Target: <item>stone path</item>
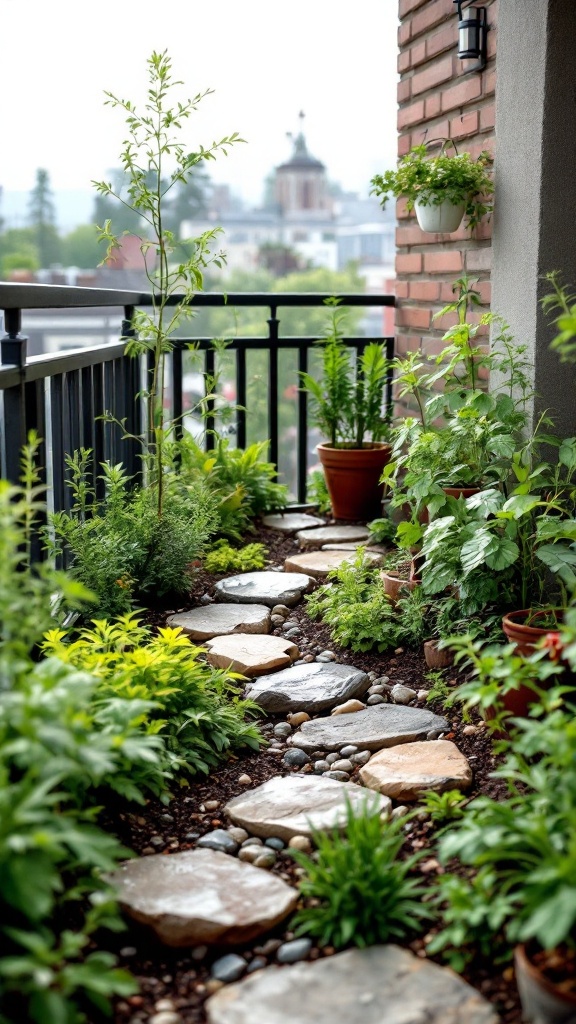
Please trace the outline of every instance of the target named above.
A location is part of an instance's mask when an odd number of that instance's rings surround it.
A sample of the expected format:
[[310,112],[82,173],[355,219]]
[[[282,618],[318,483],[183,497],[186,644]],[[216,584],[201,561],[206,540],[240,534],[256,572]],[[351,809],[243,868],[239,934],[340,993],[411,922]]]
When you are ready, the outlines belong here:
[[[271,715],[286,715],[286,720],[275,723],[269,751],[278,757],[279,775],[256,787],[246,776],[247,790],[227,803],[219,815],[227,820],[201,838],[193,851],[165,856],[150,855],[130,861],[111,876],[126,914],[151,928],[162,942],[174,946],[238,946],[271,931],[295,910],[299,892],[270,871],[293,847],[311,852],[314,831],[344,826],[349,803],[387,819],[407,813],[404,803],[418,799],[423,790],[468,789],[472,779],[470,765],[454,744],[442,737],[450,730],[448,721],[420,706],[425,696],[406,686],[337,662],[331,650],[301,657],[297,640],[306,630],[291,611],[331,568],[350,558],[369,533],[364,527],[326,527],[323,520],[298,513],[265,517],[265,526],[296,535],[303,552],[286,560],[284,571],[247,572],[216,584],[216,602],[171,616],[169,625],[181,627],[194,641],[203,644],[210,664],[230,668],[246,677],[246,694]],[[304,964],[312,945],[308,938],[279,943],[273,940],[279,966],[267,966],[239,982],[249,965],[236,951],[223,956],[211,967],[214,983],[226,985],[207,1001],[208,1024],[383,1024],[497,1024],[490,1004],[452,973],[395,945],[352,950]],[[375,561],[381,558],[380,550],[370,553]]]

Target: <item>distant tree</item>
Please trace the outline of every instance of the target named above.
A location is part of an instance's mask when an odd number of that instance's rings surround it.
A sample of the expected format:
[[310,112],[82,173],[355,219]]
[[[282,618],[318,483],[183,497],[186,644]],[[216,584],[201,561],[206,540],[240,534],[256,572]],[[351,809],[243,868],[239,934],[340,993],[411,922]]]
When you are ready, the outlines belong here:
[[55,210],[48,172],[41,168],[36,171],[36,184],[31,192],[28,206],[29,214],[29,221],[34,230],[39,262],[42,268],[47,268],[60,261],[60,240],[55,223]]
[[207,196],[209,177],[199,166],[192,170],[189,180],[185,182],[178,181],[171,191],[164,219],[167,229],[172,231],[176,239],[182,238],[182,226],[185,222],[194,220],[206,214],[208,209]]
[[94,270],[106,255],[106,245],[97,241],[97,233],[93,225],[81,225],[62,238],[62,261],[65,266],[73,266],[82,269]]
[[275,277],[280,277],[294,271],[302,271],[306,269],[306,260],[297,252],[289,246],[281,243],[267,242],[259,246],[257,257],[258,266],[267,270]]
[[119,199],[112,195],[97,193],[94,202],[94,220],[99,227],[104,227],[106,221],[111,221],[113,230],[117,236],[123,233],[142,234],[144,227],[144,223],[139,213],[128,205],[129,201],[128,189],[129,179],[122,169],[117,168],[110,171],[107,179],[113,189],[120,197]]
[[0,277],[7,277],[12,270],[39,270],[40,264],[34,228],[21,228],[19,229],[10,229],[0,234]]

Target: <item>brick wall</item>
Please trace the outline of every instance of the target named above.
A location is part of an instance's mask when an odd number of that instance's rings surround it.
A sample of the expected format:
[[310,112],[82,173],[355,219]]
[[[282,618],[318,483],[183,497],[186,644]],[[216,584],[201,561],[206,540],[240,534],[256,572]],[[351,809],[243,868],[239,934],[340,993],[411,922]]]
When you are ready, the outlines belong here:
[[[485,148],[493,153],[495,128],[495,69],[497,0],[483,0],[488,16],[488,61],[484,72],[466,72],[467,63],[458,59],[457,52],[458,32],[456,7],[452,0],[399,0],[398,113],[398,156],[406,154],[413,145],[439,137],[454,139],[459,152],[469,151],[474,158]],[[396,312],[397,351],[400,355],[418,348],[432,356],[442,349],[441,337],[449,324],[432,320],[432,314],[453,298],[451,283],[464,272],[478,280],[483,302],[488,306],[490,299],[491,223],[482,222],[472,235],[463,226],[453,234],[431,234],[420,231],[413,213],[408,215],[403,200],[397,203]]]

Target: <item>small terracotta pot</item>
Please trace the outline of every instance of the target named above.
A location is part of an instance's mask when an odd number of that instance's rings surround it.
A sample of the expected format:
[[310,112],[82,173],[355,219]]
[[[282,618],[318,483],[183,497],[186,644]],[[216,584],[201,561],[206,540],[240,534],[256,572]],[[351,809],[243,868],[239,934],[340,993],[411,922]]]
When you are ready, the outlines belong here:
[[[528,656],[534,653],[538,644],[548,632],[553,631],[553,627],[540,627],[534,624],[537,620],[538,615],[548,614],[553,611],[558,612],[562,609],[544,609],[537,611],[529,609],[511,611],[502,618],[502,628],[509,642],[514,642],[516,646],[516,652],[524,656]],[[530,624],[526,620],[531,620]]]
[[424,642],[424,655],[427,666],[431,669],[440,669],[449,667],[453,665],[453,654],[448,650],[438,648],[438,640],[430,639]]
[[391,445],[384,443],[372,443],[360,448],[338,448],[326,443],[317,446],[320,461],[324,469],[327,487],[330,495],[333,515],[336,520],[368,521],[381,516],[384,485],[380,480],[384,467],[388,463],[391,453]]
[[384,591],[388,596],[393,604],[396,604],[400,597],[405,596],[417,586],[419,585],[417,581],[412,581],[402,577],[399,573],[394,570],[382,570],[381,575],[384,585]]
[[562,991],[553,982],[549,980],[529,958],[525,946],[520,945],[515,948],[514,957],[516,980],[521,1001],[524,1019],[539,1024],[576,1024],[576,996]]

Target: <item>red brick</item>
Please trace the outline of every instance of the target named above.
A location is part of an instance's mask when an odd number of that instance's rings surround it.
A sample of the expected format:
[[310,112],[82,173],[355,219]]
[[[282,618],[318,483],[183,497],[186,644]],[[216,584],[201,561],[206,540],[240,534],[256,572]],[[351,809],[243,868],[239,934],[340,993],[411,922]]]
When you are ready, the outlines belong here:
[[422,253],[412,253],[408,254],[396,254],[396,274],[403,274],[420,273],[422,269]]
[[[414,133],[412,137],[412,146],[426,142],[436,142],[440,148],[442,140],[449,138],[449,123],[447,118],[434,124],[425,126],[427,127]],[[429,153],[434,154],[434,149],[431,144]]]
[[478,111],[471,111],[450,120],[450,138],[453,139],[463,138],[470,135],[474,135],[478,132],[479,118]]
[[487,70],[483,73],[483,95],[486,96],[495,94],[496,88],[496,70],[494,68]]
[[466,250],[466,269],[473,272],[482,271],[490,271],[491,267],[491,263],[492,251],[490,246]]
[[415,224],[405,225],[396,228],[396,246],[401,247],[422,244],[427,244],[430,240],[430,236],[424,234],[418,226]]
[[457,45],[457,24],[456,21],[452,24],[448,24],[426,40],[426,51],[429,59],[447,50],[454,50],[456,53]]
[[497,33],[494,27],[489,20],[490,29],[489,29],[487,37],[487,47],[486,47],[488,59],[492,58],[496,56],[497,48]]
[[424,268],[425,272],[434,274],[441,273],[459,273],[463,268],[463,258],[462,253],[458,250],[445,250],[432,253],[424,253]]
[[407,154],[411,147],[411,136],[408,134],[399,136],[398,145],[398,156],[401,157]]
[[426,0],[400,0],[399,7],[399,18],[402,19],[408,14],[423,4]]
[[440,285],[440,293],[439,297],[441,302],[445,305],[454,301],[456,297],[453,287],[452,282],[442,282]]
[[399,326],[406,326],[418,329],[428,329],[430,325],[430,320],[431,314],[429,309],[417,307],[409,307],[402,305],[397,309],[396,316],[396,324]]
[[411,36],[411,21],[409,20],[399,26],[397,38],[398,44],[399,49],[403,48],[409,41]]
[[480,130],[485,131],[495,127],[495,104],[491,104],[480,109]]
[[489,280],[478,282],[475,286],[476,290],[480,293],[482,303],[489,306],[491,301],[491,283]]
[[411,96],[411,92],[412,78],[407,78],[397,83],[397,101],[399,105],[409,100]]
[[425,114],[427,119],[432,119],[441,113],[441,93],[439,92],[425,99]]
[[396,213],[397,219],[400,220],[406,219],[415,216],[413,211],[407,211],[407,202],[405,198],[400,198],[397,200]]
[[397,69],[399,74],[402,74],[410,69],[411,65],[410,54],[410,50],[407,49],[399,53],[397,63]]
[[398,129],[401,130],[405,127],[418,123],[424,119],[424,102],[421,100],[402,108],[398,112]]
[[439,61],[431,63],[426,69],[414,75],[412,79],[412,91],[414,95],[430,90],[451,79],[453,74],[453,60],[451,54]]
[[424,302],[434,302],[439,298],[440,288],[440,284],[435,281],[420,280],[416,281],[409,281],[409,297],[414,300]]
[[433,2],[428,4],[412,18],[412,33],[413,37],[424,32],[445,20],[450,19],[451,23],[457,24],[454,17],[455,13],[455,7],[452,0],[433,0]]
[[485,216],[475,229],[474,236],[476,240],[490,240],[492,237],[492,221]]
[[408,298],[409,294],[409,283],[406,281],[395,280],[395,294],[397,298],[402,299]]
[[459,107],[465,106],[480,97],[482,92],[480,75],[462,81],[451,88],[444,91],[442,95],[442,108],[443,112]]
[[412,68],[419,64],[423,63],[426,59],[426,46],[425,41],[422,41],[412,46],[410,52],[410,64]]

